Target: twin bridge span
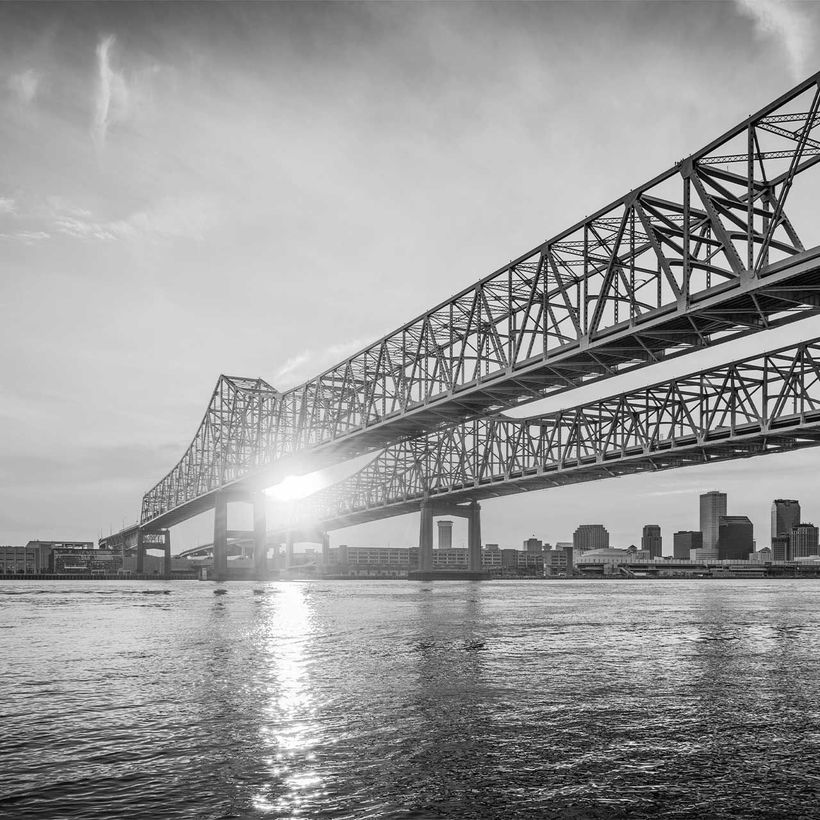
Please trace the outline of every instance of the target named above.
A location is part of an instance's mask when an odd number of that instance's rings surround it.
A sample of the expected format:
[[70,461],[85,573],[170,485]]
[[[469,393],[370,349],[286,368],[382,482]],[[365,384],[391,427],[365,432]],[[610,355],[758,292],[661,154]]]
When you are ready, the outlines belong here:
[[[259,492],[287,475],[316,469],[360,454],[387,449],[369,468],[373,473],[393,461],[391,476],[411,474],[420,454],[443,452],[462,462],[514,422],[492,418],[505,409],[813,314],[820,309],[820,227],[818,223],[820,143],[820,76],[819,72],[688,158],[312,380],[283,393],[261,380],[221,376],[200,427],[180,462],[143,498],[141,523],[107,540],[148,537],[208,509],[215,509],[214,565],[223,567],[227,540],[227,501],[255,499],[255,538],[261,552],[266,525]],[[423,507],[421,538],[423,555],[431,528],[430,483],[421,495],[381,496],[382,510],[398,514]],[[478,540],[477,500],[486,495],[476,474],[448,492],[452,499],[471,502],[472,542]],[[500,472],[492,494],[531,488],[513,469]],[[585,446],[597,453],[607,452],[601,428],[578,427]],[[338,504],[321,522],[329,527],[353,521],[349,516],[377,513],[340,508]],[[553,427],[532,422],[515,428],[545,431]],[[665,466],[691,463],[679,451]],[[596,478],[618,473],[609,467],[587,475]],[[750,454],[740,446],[723,458]],[[338,493],[354,492],[349,481],[336,489]],[[626,426],[611,434],[628,436]]]

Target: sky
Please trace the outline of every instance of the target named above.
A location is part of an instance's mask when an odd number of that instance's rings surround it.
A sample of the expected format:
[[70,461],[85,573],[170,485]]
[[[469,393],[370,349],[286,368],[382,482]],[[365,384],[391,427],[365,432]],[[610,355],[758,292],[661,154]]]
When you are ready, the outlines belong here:
[[[0,3],[0,374],[0,544],[40,539],[93,539],[138,519],[141,496],[178,460],[192,438],[220,373],[263,378],[282,391],[301,383],[677,162],[818,69],[820,3],[749,0],[702,2],[476,3]],[[713,488],[729,492],[729,514],[750,514],[759,540],[766,544],[771,498],[797,497],[807,519],[820,520],[820,450],[797,453],[600,482],[483,502],[483,540],[512,547],[533,534],[552,542],[570,539],[578,523],[605,523],[616,546],[638,542],[643,523],[661,523],[669,552],[674,530],[697,528],[697,494]],[[332,533],[332,543],[407,545],[419,537],[416,515]],[[210,540],[212,524],[207,514],[173,531],[174,550]],[[766,347],[820,334],[820,322],[810,321],[766,341]],[[731,357],[761,350],[760,337],[732,348]],[[467,529],[457,520],[453,543],[464,543]],[[703,359],[692,356],[680,372],[697,369]]]

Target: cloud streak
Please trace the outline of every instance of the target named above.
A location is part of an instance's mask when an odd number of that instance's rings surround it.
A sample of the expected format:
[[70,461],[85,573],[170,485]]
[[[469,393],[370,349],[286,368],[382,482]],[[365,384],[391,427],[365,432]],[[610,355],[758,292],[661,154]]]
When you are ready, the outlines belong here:
[[96,220],[90,212],[73,208],[57,209],[54,224],[57,231],[65,236],[88,241],[106,241],[149,239],[190,239],[202,241],[219,220],[219,212],[216,202],[211,196],[192,196],[176,198],[164,198],[152,207],[136,212],[124,219],[116,220]]
[[785,0],[735,0],[735,4],[740,13],[754,21],[756,32],[763,37],[770,37],[778,41],[786,53],[790,72],[794,80],[802,80],[808,72],[807,64],[811,55],[813,35],[812,30],[812,22],[801,8]]
[[364,347],[367,341],[360,339],[355,339],[348,341],[331,345],[321,351],[313,350],[305,350],[289,358],[281,368],[276,372],[274,378],[276,389],[281,389],[279,382],[283,380],[291,384],[295,384],[309,379],[340,362]]
[[301,372],[306,364],[312,359],[312,354],[308,351],[304,351],[287,359],[283,366],[276,372],[274,379],[277,382],[283,379],[291,380],[290,377]]
[[103,148],[111,125],[127,117],[129,106],[129,90],[123,74],[115,70],[111,64],[111,51],[117,39],[112,34],[101,40],[96,49],[98,75],[94,119],[92,129],[94,140],[98,148]]
[[49,239],[50,235],[43,231],[29,231],[25,230],[10,234],[8,233],[0,233],[0,238],[19,241],[26,245],[32,245],[38,242]]

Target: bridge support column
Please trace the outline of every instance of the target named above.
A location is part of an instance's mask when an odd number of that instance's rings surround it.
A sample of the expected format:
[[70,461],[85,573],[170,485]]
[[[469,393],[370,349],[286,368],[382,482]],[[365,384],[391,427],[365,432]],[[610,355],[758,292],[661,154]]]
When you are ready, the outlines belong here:
[[227,577],[227,497],[222,493],[217,493],[215,500],[214,517],[213,560],[213,576],[216,581],[224,581]]
[[136,559],[136,574],[144,574],[145,558],[145,545],[143,539],[143,533],[141,529],[137,534]]
[[171,578],[172,564],[170,542],[170,538],[169,535],[163,549],[163,577],[167,580]]
[[289,569],[293,566],[294,543],[294,535],[290,530],[287,534],[286,542],[285,563],[285,568]]
[[266,580],[268,575],[266,532],[266,501],[263,493],[256,493],[253,499],[254,537],[254,567],[257,580]]
[[421,507],[419,544],[419,570],[423,572],[432,571],[433,565],[433,510],[431,505],[427,502],[422,502]]
[[480,514],[481,505],[474,501],[470,505],[469,509],[468,524],[468,569],[472,572],[478,572],[482,570],[481,533]]
[[322,566],[327,567],[330,562],[330,542],[329,533],[325,531],[326,532],[322,532],[322,541],[321,552]]

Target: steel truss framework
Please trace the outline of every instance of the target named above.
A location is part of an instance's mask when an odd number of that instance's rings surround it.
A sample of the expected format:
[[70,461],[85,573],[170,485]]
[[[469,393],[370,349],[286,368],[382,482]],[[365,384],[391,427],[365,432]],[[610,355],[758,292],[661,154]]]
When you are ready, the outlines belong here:
[[816,217],[801,225],[792,204],[810,210],[816,199],[820,142],[813,134],[820,121],[820,72],[684,161],[309,382],[281,394],[262,381],[222,377],[197,435],[182,459],[143,499],[142,522],[149,522],[285,457],[309,450],[325,452],[326,462],[380,448],[421,433],[710,344],[727,334],[751,332],[814,310],[820,305],[818,231]]
[[330,529],[418,510],[420,502],[443,498],[456,502],[618,476],[795,449],[820,443],[820,339],[816,339],[600,400],[519,421],[496,417],[474,420],[391,446],[359,472],[303,501],[296,510],[291,523],[320,524]]
[[191,445],[173,471],[166,477],[164,491],[172,498],[195,498],[241,477],[248,471],[260,466],[267,454],[275,433],[276,405],[279,393],[263,380],[222,375],[219,379],[202,422]]

